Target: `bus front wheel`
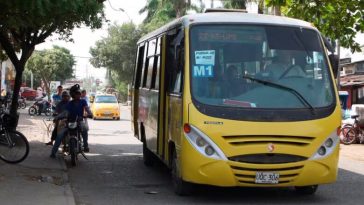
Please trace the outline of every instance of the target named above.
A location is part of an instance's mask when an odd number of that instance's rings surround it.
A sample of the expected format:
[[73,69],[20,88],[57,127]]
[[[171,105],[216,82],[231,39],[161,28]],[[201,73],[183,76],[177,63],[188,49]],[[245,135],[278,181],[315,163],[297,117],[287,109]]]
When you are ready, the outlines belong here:
[[311,195],[315,193],[317,191],[318,185],[310,185],[312,186],[307,186],[295,187],[295,188],[297,192],[298,193],[304,195]]
[[191,193],[191,184],[190,184],[187,182],[186,182],[181,178],[180,169],[176,152],[175,150],[172,155],[173,155],[172,162],[171,171],[172,181],[175,193],[178,195],[183,196],[190,195]]

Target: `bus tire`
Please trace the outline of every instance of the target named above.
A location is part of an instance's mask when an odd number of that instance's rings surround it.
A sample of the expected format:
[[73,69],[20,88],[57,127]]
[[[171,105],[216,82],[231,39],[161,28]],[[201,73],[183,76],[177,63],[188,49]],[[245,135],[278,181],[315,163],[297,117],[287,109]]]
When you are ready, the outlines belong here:
[[302,195],[312,195],[317,191],[318,185],[311,185],[309,186],[299,186],[295,187],[297,193],[301,194]]
[[180,196],[186,196],[191,194],[192,186],[190,183],[186,182],[181,178],[180,169],[177,156],[176,151],[173,151],[172,156],[171,172],[172,182],[174,190],[175,193]]

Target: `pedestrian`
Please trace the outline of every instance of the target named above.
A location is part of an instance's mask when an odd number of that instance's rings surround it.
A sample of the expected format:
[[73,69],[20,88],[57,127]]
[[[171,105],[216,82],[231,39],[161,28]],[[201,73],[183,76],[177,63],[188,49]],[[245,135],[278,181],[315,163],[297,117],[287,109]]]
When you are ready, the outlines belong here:
[[57,93],[53,94],[52,97],[52,104],[54,107],[54,109],[57,105],[62,99],[62,94],[63,88],[60,84],[57,88]]
[[[87,102],[87,106],[90,107],[90,102],[88,96],[87,98],[87,93],[85,89],[84,88],[81,92],[81,99],[85,100]],[[85,136],[86,134],[88,139],[88,133],[89,127],[87,118],[84,119],[85,131]],[[87,114],[86,112],[85,114]]]
[[90,103],[88,96],[87,98],[87,93],[85,89],[84,88],[81,92],[81,99],[84,99],[87,103],[88,107]]

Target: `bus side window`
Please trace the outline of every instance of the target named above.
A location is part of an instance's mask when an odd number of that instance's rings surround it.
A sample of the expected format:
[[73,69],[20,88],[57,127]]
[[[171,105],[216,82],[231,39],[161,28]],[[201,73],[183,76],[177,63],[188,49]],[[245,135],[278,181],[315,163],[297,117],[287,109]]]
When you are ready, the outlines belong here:
[[153,88],[157,90],[159,89],[159,82],[160,74],[161,58],[161,54],[160,54],[162,43],[162,37],[158,37],[157,40],[157,44],[156,53],[154,59],[154,66],[153,73],[152,88]]
[[147,69],[146,84],[147,88],[154,88],[153,81],[153,73],[155,65],[155,55],[156,49],[157,39],[153,39],[148,42],[148,46],[147,63],[148,61]]
[[146,42],[145,45],[144,53],[143,57],[142,72],[142,80],[141,87],[146,87],[147,76],[148,66],[149,65],[147,56],[148,50],[148,42]]
[[134,74],[133,85],[132,83],[133,88],[139,89],[141,81],[141,75],[143,66],[144,48],[145,48],[144,45],[139,45],[138,47],[136,61],[136,65]]
[[167,52],[166,56],[167,56],[166,64],[168,71],[168,81],[169,79],[168,87],[167,91],[170,93],[180,94],[182,91],[182,81],[183,77],[182,74],[184,63],[183,65],[184,59],[184,46],[183,42],[184,38],[182,29],[179,29],[178,31],[172,34],[167,34]]

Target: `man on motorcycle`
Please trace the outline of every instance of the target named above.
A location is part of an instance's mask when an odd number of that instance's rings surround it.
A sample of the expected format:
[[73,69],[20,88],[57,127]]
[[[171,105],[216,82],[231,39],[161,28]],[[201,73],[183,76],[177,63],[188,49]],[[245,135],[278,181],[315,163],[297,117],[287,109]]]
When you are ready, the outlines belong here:
[[[55,109],[55,113],[56,115],[61,113],[65,111],[66,109],[66,107],[70,99],[70,96],[68,92],[67,91],[63,91],[61,95],[62,99],[57,105]],[[55,124],[54,129],[52,132],[51,141],[45,144],[48,145],[53,145],[53,141],[56,139],[57,135],[57,131],[59,123],[59,121],[57,120],[55,120]]]
[[38,115],[42,115],[41,114],[43,111],[44,113],[47,108],[48,100],[46,99],[46,95],[47,94],[43,93],[42,97],[38,97],[35,99],[39,109],[38,110]]
[[[85,100],[81,99],[81,92],[78,84],[75,85],[70,88],[70,92],[72,99],[65,107],[65,111],[58,115],[54,120],[58,120],[66,117],[72,121],[73,120],[79,119],[83,119],[85,111],[88,115],[92,117],[92,114]],[[64,129],[60,130],[57,136],[50,156],[51,158],[55,158],[56,154],[61,143],[67,131],[67,128],[62,128]],[[84,152],[89,152],[88,143],[88,137],[87,132],[85,128],[83,128],[82,131],[82,135],[84,146]]]

